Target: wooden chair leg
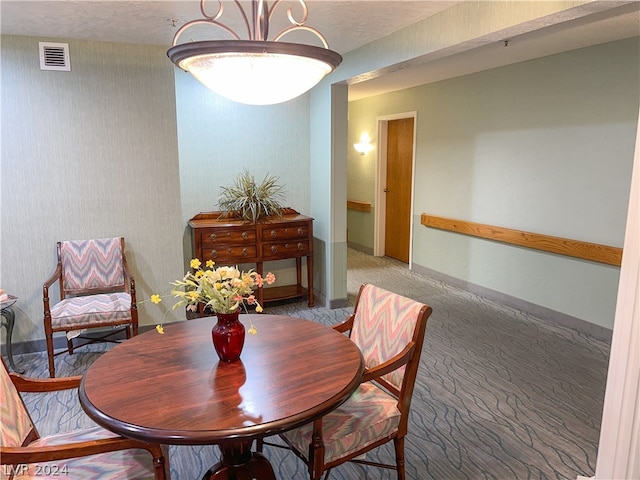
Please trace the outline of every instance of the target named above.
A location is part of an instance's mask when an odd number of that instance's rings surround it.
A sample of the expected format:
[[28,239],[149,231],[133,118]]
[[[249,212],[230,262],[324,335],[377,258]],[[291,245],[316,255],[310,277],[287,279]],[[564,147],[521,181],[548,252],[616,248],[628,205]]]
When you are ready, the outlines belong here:
[[51,332],[45,332],[47,348],[48,362],[48,366],[49,370],[50,378],[55,378],[55,371],[54,354],[53,341],[53,337]]
[[67,342],[69,356],[73,354],[73,348],[74,350],[73,343],[73,339],[71,339],[67,337]]
[[396,456],[397,476],[397,480],[405,480],[405,469],[404,446],[404,436],[400,437],[396,437],[394,440],[395,452]]

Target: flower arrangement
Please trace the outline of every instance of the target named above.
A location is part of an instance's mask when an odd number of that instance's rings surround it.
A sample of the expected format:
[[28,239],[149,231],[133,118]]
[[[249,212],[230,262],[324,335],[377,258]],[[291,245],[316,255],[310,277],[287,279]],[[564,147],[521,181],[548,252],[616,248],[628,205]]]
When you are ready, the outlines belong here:
[[[275,275],[270,272],[263,278],[260,274],[252,270],[241,272],[237,267],[225,266],[214,268],[215,262],[211,260],[207,261],[203,270],[201,260],[195,258],[190,261],[191,271],[186,273],[183,279],[171,283],[174,287],[171,291],[172,295],[179,299],[173,306],[174,310],[185,305],[188,311],[197,311],[201,304],[215,313],[233,313],[242,307],[246,310],[246,305],[255,305],[256,312],[261,313],[263,310],[253,292],[257,288],[262,288],[265,283],[271,286],[275,281]],[[151,302],[157,304],[163,300],[161,295],[155,294],[150,297]],[[162,325],[155,326],[159,333],[163,333]],[[249,333],[256,333],[255,328],[252,324]]]

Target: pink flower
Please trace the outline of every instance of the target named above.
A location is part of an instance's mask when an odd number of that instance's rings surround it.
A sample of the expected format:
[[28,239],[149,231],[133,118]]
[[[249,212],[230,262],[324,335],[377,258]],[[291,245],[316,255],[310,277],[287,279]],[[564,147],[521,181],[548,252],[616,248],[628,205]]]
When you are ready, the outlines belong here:
[[267,284],[271,285],[271,284],[275,283],[275,276],[273,273],[269,272],[266,276],[266,280]]

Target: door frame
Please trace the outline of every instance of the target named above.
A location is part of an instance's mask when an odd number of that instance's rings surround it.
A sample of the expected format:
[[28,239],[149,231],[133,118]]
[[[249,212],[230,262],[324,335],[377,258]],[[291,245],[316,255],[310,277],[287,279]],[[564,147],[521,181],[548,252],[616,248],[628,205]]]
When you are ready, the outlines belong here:
[[384,190],[386,183],[387,157],[387,147],[388,121],[408,118],[413,118],[414,129],[413,134],[412,161],[412,176],[410,180],[411,188],[410,217],[410,227],[409,264],[409,268],[412,268],[413,211],[415,183],[416,134],[417,130],[417,111],[411,111],[402,113],[380,116],[376,118],[378,143],[376,165],[375,192],[374,243],[374,256],[384,256],[385,250],[386,203],[386,197]]

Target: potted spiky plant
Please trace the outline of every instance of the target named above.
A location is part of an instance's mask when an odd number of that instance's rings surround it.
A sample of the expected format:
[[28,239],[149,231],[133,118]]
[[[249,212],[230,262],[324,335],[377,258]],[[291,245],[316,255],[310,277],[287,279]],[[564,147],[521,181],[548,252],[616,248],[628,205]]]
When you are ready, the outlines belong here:
[[284,199],[283,186],[278,183],[279,178],[266,174],[260,185],[256,183],[254,176],[245,169],[235,179],[233,184],[229,186],[221,186],[221,192],[218,202],[224,216],[236,216],[254,224],[262,216],[281,216],[284,209],[281,203]]

